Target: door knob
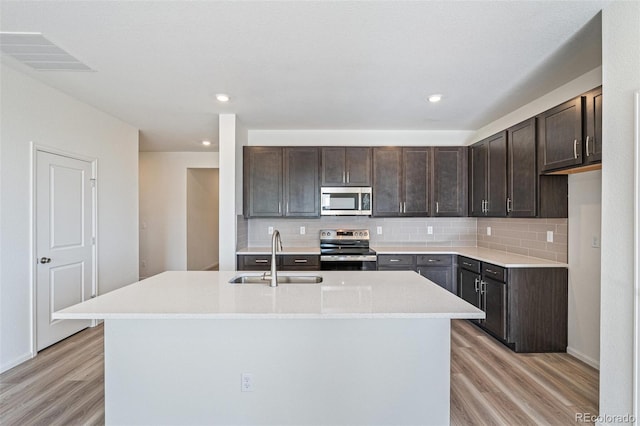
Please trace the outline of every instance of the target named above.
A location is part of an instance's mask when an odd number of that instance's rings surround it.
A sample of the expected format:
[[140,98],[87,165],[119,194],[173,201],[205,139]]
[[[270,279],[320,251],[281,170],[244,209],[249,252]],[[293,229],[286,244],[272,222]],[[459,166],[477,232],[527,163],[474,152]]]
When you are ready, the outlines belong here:
[[42,257],[40,260],[40,263],[44,264],[52,262],[51,261],[51,259],[46,257]]

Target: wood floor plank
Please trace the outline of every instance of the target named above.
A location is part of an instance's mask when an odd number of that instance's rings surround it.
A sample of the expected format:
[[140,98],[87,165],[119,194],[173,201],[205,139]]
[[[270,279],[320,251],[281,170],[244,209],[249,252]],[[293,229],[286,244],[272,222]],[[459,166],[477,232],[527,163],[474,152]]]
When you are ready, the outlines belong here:
[[[567,354],[516,354],[468,321],[454,320],[452,324],[451,347],[451,424],[456,426],[479,425],[576,425],[576,413],[598,414],[598,371]],[[0,375],[0,424],[4,426],[23,425],[104,425],[104,372],[103,327],[99,326],[81,332],[41,352],[34,358]]]

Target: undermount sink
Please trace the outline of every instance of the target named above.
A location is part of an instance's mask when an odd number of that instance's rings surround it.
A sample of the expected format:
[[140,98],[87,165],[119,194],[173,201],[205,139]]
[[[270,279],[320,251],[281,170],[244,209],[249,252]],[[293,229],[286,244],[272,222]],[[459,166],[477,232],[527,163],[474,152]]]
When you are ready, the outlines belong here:
[[[293,275],[277,274],[277,284],[313,284],[320,283],[324,280],[322,276],[312,275]],[[263,284],[268,285],[270,281],[270,277],[261,275],[249,274],[241,274],[232,278],[228,283],[237,284]]]

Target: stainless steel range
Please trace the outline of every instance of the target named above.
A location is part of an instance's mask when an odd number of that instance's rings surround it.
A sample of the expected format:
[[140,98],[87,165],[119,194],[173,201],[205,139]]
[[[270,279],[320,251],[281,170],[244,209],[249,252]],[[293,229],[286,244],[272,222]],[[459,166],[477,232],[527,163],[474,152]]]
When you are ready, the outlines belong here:
[[321,270],[376,270],[377,263],[375,251],[371,250],[369,246],[369,230],[365,229],[352,230],[340,229],[334,230],[320,230]]

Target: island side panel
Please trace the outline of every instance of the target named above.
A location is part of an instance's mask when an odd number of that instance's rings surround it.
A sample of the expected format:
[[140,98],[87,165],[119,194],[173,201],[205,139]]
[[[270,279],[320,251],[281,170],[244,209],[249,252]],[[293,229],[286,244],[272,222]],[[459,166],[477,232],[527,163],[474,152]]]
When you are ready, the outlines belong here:
[[[169,319],[163,320],[105,320],[105,404],[107,424],[181,424],[272,425],[401,425],[405,424],[440,425],[449,423],[450,373],[450,319],[305,319],[263,319],[217,320]],[[252,374],[253,392],[241,392],[241,376],[244,372]]]

